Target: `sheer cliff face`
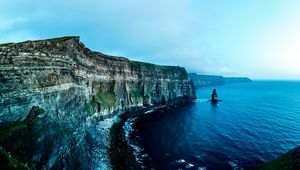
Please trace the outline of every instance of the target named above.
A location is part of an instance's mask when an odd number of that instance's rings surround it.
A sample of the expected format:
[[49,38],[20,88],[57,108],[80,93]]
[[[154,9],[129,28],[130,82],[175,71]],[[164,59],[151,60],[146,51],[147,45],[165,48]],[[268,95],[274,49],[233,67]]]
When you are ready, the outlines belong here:
[[41,41],[31,41],[13,44],[0,45],[0,145],[7,149],[20,159],[38,168],[65,167],[75,167],[88,168],[83,165],[89,161],[89,144],[90,140],[89,129],[98,121],[102,119],[135,107],[163,104],[181,101],[187,101],[195,98],[195,92],[187,76],[185,69],[181,67],[163,66],[131,61],[125,58],[108,56],[98,52],[94,52],[88,49],[79,41],[79,37],[65,37],[61,38]]

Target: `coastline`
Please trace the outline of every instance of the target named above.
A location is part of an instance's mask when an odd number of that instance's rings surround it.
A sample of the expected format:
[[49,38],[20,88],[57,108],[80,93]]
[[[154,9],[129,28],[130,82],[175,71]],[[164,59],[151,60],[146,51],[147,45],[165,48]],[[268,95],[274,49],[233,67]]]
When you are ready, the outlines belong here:
[[127,119],[123,118],[118,122],[115,122],[111,128],[110,133],[110,145],[109,149],[110,163],[112,169],[124,170],[129,169],[141,169],[135,159],[133,152],[133,148],[129,146],[126,140],[125,135],[123,128],[124,125]]
[[132,110],[124,112],[124,113],[119,116],[119,120],[114,122],[110,129],[109,140],[110,145],[109,148],[110,164],[112,169],[124,170],[129,169],[142,169],[136,159],[134,153],[134,149],[131,147],[126,138],[124,127],[125,124],[128,119],[138,117],[144,114],[149,111],[156,110],[154,111],[159,111],[167,109],[176,107],[180,105],[184,105],[193,102],[193,100],[191,101],[182,101],[170,102],[169,104],[149,107],[137,108],[133,108]]

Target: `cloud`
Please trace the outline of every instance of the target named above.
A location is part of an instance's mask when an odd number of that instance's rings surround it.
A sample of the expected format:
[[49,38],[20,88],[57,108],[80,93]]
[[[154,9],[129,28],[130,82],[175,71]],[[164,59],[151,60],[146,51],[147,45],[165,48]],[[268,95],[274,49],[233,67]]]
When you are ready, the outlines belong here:
[[[212,62],[209,55],[203,54],[203,48],[207,48],[207,44],[200,42],[201,36],[201,18],[196,18],[191,1],[183,1],[169,0],[161,1],[157,0],[147,1],[134,0],[122,1],[85,1],[75,1],[67,0],[62,2],[57,0],[45,3],[30,1],[23,5],[32,8],[31,12],[21,7],[17,14],[23,16],[10,24],[11,32],[6,29],[7,33],[4,37],[0,35],[0,41],[19,41],[38,38],[47,38],[66,35],[80,35],[82,40],[88,47],[105,53],[128,57],[131,59],[155,63],[165,65],[178,65],[186,67],[189,71],[219,73],[218,62]],[[23,24],[23,27],[18,27],[18,24]],[[7,6],[13,6],[12,4]]]
[[3,14],[0,18],[0,29],[1,33],[0,38],[0,43],[11,42],[16,42],[28,40],[36,39],[39,37],[37,36],[36,36],[30,31],[23,29],[26,25],[28,21],[24,16],[6,16],[5,18]]
[[[158,0],[147,1],[135,0],[117,0],[113,1],[101,0],[54,0],[48,1],[26,0],[0,1],[0,41],[21,41],[29,39],[40,39],[68,35],[79,35],[86,46],[94,50],[114,55],[127,57],[131,59],[166,65],[177,65],[184,66],[189,71],[213,74],[234,74],[246,76],[254,72],[258,74],[267,70],[277,69],[274,64],[270,64],[270,58],[263,55],[268,52],[262,52],[274,48],[275,44],[269,48],[260,42],[270,43],[272,39],[263,31],[269,23],[285,20],[292,15],[280,16],[286,11],[296,11],[294,15],[298,15],[299,7],[290,1],[264,1],[254,0],[250,2],[230,1],[222,2],[189,0],[189,1],[166,0],[162,1]],[[299,36],[294,36],[294,45],[288,48],[281,48],[280,54],[290,49],[291,56],[297,56]],[[286,62],[286,65],[293,65],[296,70],[297,62]],[[286,23],[278,23],[271,26],[275,28]],[[289,38],[283,41],[278,38],[276,41],[282,41],[288,42]],[[279,47],[285,43],[278,43]],[[290,9],[293,5],[296,9]],[[262,49],[258,51],[260,44]]]
[[5,34],[0,36],[0,43],[13,42],[19,42],[28,40],[32,40],[39,39],[39,37],[29,32],[23,31],[19,31],[21,32],[14,32]]
[[[17,15],[22,17],[17,18],[9,24],[7,19],[4,24],[6,33],[0,36],[0,42],[11,41],[19,41],[38,38],[47,38],[68,35],[77,35],[81,36],[81,40],[91,49],[114,55],[123,56],[136,60],[166,65],[180,65],[195,70],[201,70],[207,65],[205,57],[201,53],[201,45],[198,41],[200,34],[199,29],[201,25],[199,18],[195,18],[192,8],[192,1],[181,1],[169,0],[161,1],[157,0],[147,1],[134,0],[120,1],[96,1],[92,0],[88,1],[77,1],[69,0],[63,1],[55,0],[47,2],[35,1],[30,0],[25,3],[21,1],[16,0],[4,5],[11,10],[6,10],[5,14],[9,16]],[[16,11],[15,13],[9,11]]]
[[11,29],[14,27],[15,27],[19,24],[23,23],[27,20],[23,17],[19,16],[15,17],[12,17],[8,18],[4,17],[0,17],[0,31],[3,31]]
[[232,75],[236,75],[240,72],[237,70],[236,70],[226,67],[222,67],[219,69],[220,70],[218,71],[224,75],[228,75],[226,76]]

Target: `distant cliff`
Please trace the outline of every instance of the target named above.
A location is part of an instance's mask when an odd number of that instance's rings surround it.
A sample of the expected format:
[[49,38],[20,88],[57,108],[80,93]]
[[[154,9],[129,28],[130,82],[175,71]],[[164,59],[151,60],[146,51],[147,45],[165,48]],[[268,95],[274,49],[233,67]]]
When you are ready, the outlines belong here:
[[224,77],[225,83],[228,83],[226,84],[231,83],[240,83],[247,82],[251,82],[252,80],[246,77]]
[[92,51],[79,41],[79,37],[64,37],[54,39],[4,44],[0,45],[0,145],[17,159],[37,169],[46,168],[44,169],[55,168],[88,169],[92,159],[91,146],[94,128],[97,122],[137,107],[144,107],[170,103],[190,101],[195,98],[195,91],[184,68],[175,66],[161,66],[147,63],[132,61],[122,57],[115,57]]
[[191,81],[193,81],[195,88],[203,87],[204,86],[209,86],[222,85],[230,83],[238,83],[247,82],[251,82],[251,80],[249,78],[245,77],[226,77],[215,75],[203,75],[195,73],[189,73],[188,76]]
[[190,80],[192,80],[194,84],[194,85],[196,88],[205,86],[218,85],[223,85],[225,84],[225,80],[223,76],[209,75],[201,75],[194,73],[189,73],[188,75]]

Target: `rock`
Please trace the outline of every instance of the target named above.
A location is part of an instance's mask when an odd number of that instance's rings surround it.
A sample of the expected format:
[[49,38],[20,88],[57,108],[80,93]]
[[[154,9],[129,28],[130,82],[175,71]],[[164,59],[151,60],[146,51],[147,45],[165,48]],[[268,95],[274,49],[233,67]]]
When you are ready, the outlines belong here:
[[226,84],[233,83],[238,83],[251,82],[252,80],[247,77],[224,77],[225,82]]
[[197,88],[205,86],[222,85],[226,84],[225,83],[224,78],[223,76],[209,75],[201,75],[194,73],[189,73],[188,75],[190,80],[193,81],[195,88]]
[[258,166],[256,169],[261,170],[299,170],[300,168],[300,146],[299,146],[295,148],[282,155],[275,159]]
[[162,66],[129,60],[123,57],[115,57],[92,51],[79,41],[79,37],[62,37],[53,39],[13,43],[0,45],[0,145],[24,162],[37,169],[63,168],[72,169],[87,169],[91,160],[90,129],[95,127],[97,122],[132,109],[138,107],[189,101],[195,98],[195,92],[184,68],[175,66]]
[[216,103],[218,100],[217,96],[216,89],[213,89],[213,91],[211,97],[211,101]]
[[246,82],[250,82],[252,81],[248,78],[246,77],[226,77],[215,75],[202,75],[194,73],[189,73],[188,76],[189,78],[193,83],[196,89],[197,88],[207,86],[215,86],[227,84],[232,83],[239,83]]

